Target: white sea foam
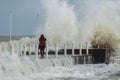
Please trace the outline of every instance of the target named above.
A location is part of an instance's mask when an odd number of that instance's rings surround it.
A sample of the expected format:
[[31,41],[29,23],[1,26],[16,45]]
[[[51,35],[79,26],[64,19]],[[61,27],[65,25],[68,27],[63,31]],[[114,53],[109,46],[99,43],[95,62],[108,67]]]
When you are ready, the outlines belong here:
[[[16,52],[13,54],[12,54],[8,51],[7,50],[0,53],[0,79],[3,80],[36,80],[36,79],[41,80],[55,80],[69,79],[84,79],[84,78],[92,80],[97,80],[108,77],[108,76],[116,73],[120,71],[120,64],[115,61],[117,63],[112,63],[108,65],[104,64],[89,64],[77,65],[73,65],[73,62],[71,57],[69,55],[68,57],[62,56],[59,55],[59,58],[55,58],[55,56],[53,56],[49,55],[49,58],[40,59],[36,59],[35,55],[31,56],[26,56],[26,57],[18,55],[20,54]],[[116,59],[118,59],[117,57]]]
[[[67,0],[41,0],[41,3],[46,11],[47,16],[45,28],[45,35],[47,38],[48,43],[53,45],[51,47],[56,43],[64,43],[68,41],[68,44],[75,41],[78,45],[78,42],[83,42],[84,45],[86,41],[90,42],[94,41],[96,45],[98,43],[102,44],[107,43],[111,46],[116,49],[116,47],[119,48],[119,43],[120,39],[119,32],[119,14],[120,6],[119,8],[120,1],[118,0],[115,1],[111,0],[94,0],[90,1],[86,0],[82,1],[80,0],[76,0],[76,4],[72,4],[72,6],[68,4]],[[52,57],[49,55],[50,58],[46,59],[47,58],[41,59],[36,59],[35,56],[28,56],[24,57],[19,55],[19,44],[26,44],[27,47],[31,42],[34,49],[34,45],[38,43],[38,39],[37,38],[31,39],[27,37],[28,38],[23,38],[19,41],[5,42],[0,43],[0,80],[56,80],[73,79],[73,80],[77,78],[78,79],[99,80],[109,76],[116,73],[120,72],[120,65],[117,61],[114,63],[110,63],[109,65],[103,64],[88,64],[78,65],[74,65],[73,66],[71,57],[67,57],[63,56],[58,58]],[[15,46],[14,54],[11,54],[11,44]],[[116,50],[116,53],[119,54],[120,50]],[[83,5],[79,5],[79,3],[84,3]],[[83,15],[83,18],[78,16]]]
[[[7,52],[5,52],[0,55],[0,79],[3,80],[34,80],[38,79],[39,80],[51,80],[55,79],[62,80],[66,78],[80,79],[97,80],[105,78],[120,71],[120,64],[116,63],[112,63],[108,65],[104,64],[90,64],[76,65],[68,64],[67,66],[65,61],[69,58],[67,57],[55,58],[49,59],[45,59],[33,60],[29,57],[27,57],[23,59],[20,56],[16,55],[12,55]],[[65,65],[62,65],[63,64]]]

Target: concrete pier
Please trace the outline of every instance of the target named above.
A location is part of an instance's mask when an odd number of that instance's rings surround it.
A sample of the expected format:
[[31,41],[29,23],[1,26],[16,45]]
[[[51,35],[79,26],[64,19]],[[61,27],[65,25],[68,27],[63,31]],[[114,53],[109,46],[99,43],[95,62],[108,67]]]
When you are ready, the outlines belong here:
[[86,54],[82,54],[84,55],[76,55],[72,56],[73,60],[73,63],[76,64],[92,64],[92,55],[88,54],[90,55]]

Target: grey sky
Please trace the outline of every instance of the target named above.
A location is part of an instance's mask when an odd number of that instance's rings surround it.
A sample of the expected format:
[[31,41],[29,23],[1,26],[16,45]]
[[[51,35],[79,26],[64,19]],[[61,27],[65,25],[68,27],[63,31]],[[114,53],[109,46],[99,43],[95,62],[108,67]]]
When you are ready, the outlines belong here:
[[[0,0],[0,35],[9,35],[10,16],[9,16],[11,12],[12,16],[12,35],[32,35],[36,34],[37,28],[38,30],[37,21],[37,15],[39,12],[40,18],[39,24],[42,29],[44,29],[45,22],[46,18],[45,11],[42,7],[40,3],[40,0]],[[116,14],[117,14],[117,18],[119,14],[118,14],[120,10],[119,6],[120,2],[119,0],[68,0],[71,6],[72,4],[74,7],[75,17],[76,15],[77,20],[85,20],[81,18],[85,18],[85,19],[89,17],[93,17],[93,13],[95,17],[98,17],[100,13],[102,13],[104,11],[109,10],[106,12],[111,14],[107,17],[111,17],[112,14],[113,19]]]
[[45,17],[44,12],[40,5],[40,0],[0,0],[0,35],[9,35],[9,28],[10,20],[9,22],[10,18],[9,20],[10,16],[9,16],[11,12],[12,16],[12,34],[15,35],[34,35],[37,28],[37,13],[41,14],[40,15],[40,24],[42,27],[45,21],[44,22],[44,18],[45,20],[44,15]]

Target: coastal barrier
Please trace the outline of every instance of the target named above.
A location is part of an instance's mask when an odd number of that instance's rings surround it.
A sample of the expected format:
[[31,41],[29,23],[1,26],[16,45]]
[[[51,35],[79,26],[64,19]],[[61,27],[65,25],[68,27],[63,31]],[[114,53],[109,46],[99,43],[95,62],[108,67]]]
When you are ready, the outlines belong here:
[[[69,47],[65,44],[67,43],[63,44],[64,48],[60,48],[59,45],[60,44],[55,44],[54,50],[52,50],[51,51],[50,46],[47,45],[46,47],[44,56],[46,56],[43,58],[47,58],[48,60],[49,56],[53,55],[55,59],[56,58],[60,58],[58,57],[61,56],[61,55],[67,57],[67,56],[71,56],[73,59],[74,64],[88,64],[99,63],[103,63],[107,61],[108,64],[109,62],[109,57],[107,56],[109,53],[109,49],[107,48],[99,48],[101,49],[95,48],[89,48],[89,43],[86,43],[86,47],[83,48],[82,45],[82,43],[79,43],[79,48],[75,48],[75,46],[72,42],[71,48],[67,48]],[[40,52],[38,48],[38,44],[33,44],[29,43],[27,44],[23,43],[25,44],[20,44],[19,47],[19,52],[20,56],[22,56],[26,57],[28,55],[35,55],[36,59],[39,59],[40,55]],[[16,47],[12,44],[10,44],[11,54],[15,54],[15,49]]]
[[[109,49],[107,48],[100,48],[102,49],[95,48],[91,48],[87,47],[90,45],[87,43],[86,44],[86,48],[82,48],[82,43],[79,44],[79,49],[75,49],[74,46],[73,42],[72,44],[72,48],[70,49],[68,49],[66,43],[62,45],[64,45],[64,49],[59,48],[59,45],[57,44],[55,44],[55,48],[54,50],[50,50],[48,45],[46,48],[44,56],[45,54],[45,58],[49,58],[50,55],[54,55],[55,58],[59,58],[60,55],[64,55],[65,57],[70,56],[74,59],[73,60],[74,64],[87,64],[102,63],[109,63],[109,57],[105,55],[109,54],[108,50],[109,52]],[[24,47],[23,51],[19,51],[22,52],[22,56],[24,53],[24,56],[29,55],[36,55],[37,60],[38,59],[40,54],[40,52],[38,48],[38,45],[35,45],[35,52],[31,52],[31,47],[29,44],[28,49],[27,51],[26,48],[27,50],[26,45],[22,46]]]

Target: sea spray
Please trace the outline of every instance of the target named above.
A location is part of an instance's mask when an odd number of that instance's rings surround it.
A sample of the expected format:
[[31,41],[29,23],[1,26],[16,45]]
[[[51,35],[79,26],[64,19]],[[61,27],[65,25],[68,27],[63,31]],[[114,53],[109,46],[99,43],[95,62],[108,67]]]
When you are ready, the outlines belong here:
[[50,0],[52,1],[46,0],[41,0],[41,2],[46,11],[47,18],[46,22],[47,20],[45,27],[45,32],[48,42],[50,42],[52,44],[58,43],[62,43],[68,41],[66,42],[70,42],[74,41],[74,40],[76,37],[78,30],[77,32],[76,21],[75,16],[72,9],[73,9],[72,7],[68,5],[66,1],[62,0],[61,1],[59,0]]
[[[63,43],[68,42],[70,43],[75,42],[77,43],[82,42],[84,47],[86,42],[93,43],[91,42],[95,42],[95,44],[108,44],[110,47],[115,49],[118,48],[118,47],[120,39],[119,33],[120,35],[119,24],[120,26],[119,20],[120,22],[119,12],[120,8],[119,7],[120,1],[116,0],[117,1],[109,0],[94,0],[90,1],[86,0],[82,1],[81,0],[77,0],[74,2],[73,2],[70,0],[51,0],[53,1],[45,0],[41,0],[41,3],[46,13],[45,33],[48,43],[53,45],[56,43]],[[95,36],[97,36],[97,39],[95,39]],[[90,44],[89,48],[91,46]],[[108,41],[110,42],[107,42]]]
[[0,56],[0,59],[1,63],[0,61],[1,66],[0,71],[1,71],[0,75],[1,73],[0,77],[7,77],[16,76],[20,76],[24,74],[21,74],[25,71],[23,71],[21,66],[20,64],[21,64],[20,60],[18,56],[14,54],[12,56],[9,52],[5,51],[7,52],[3,52]]
[[[120,37],[119,34],[115,29],[115,28],[110,25],[102,25],[104,24],[100,25],[100,23],[98,26],[94,28],[95,30],[93,31],[95,31],[93,35],[92,44],[93,45],[98,45],[96,44],[103,45],[107,45],[111,48],[113,49],[117,49],[119,45],[120,41]],[[105,26],[105,27],[104,28],[104,26]],[[111,27],[110,28],[110,26],[111,26]]]

